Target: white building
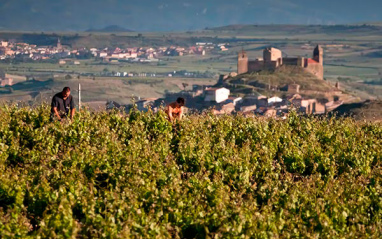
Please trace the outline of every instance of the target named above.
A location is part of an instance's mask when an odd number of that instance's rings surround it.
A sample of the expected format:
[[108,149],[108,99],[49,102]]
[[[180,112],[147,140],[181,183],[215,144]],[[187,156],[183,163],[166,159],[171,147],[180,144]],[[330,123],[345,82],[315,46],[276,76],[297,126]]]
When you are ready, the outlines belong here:
[[100,58],[106,57],[108,54],[107,52],[99,52],[98,55]]
[[204,101],[212,101],[218,103],[220,103],[228,99],[229,98],[230,90],[223,87],[224,88],[207,88],[205,91],[205,97]]
[[0,78],[0,87],[5,87],[7,85],[12,86],[13,84],[13,79],[11,78]]
[[275,103],[279,103],[283,101],[282,99],[276,96],[273,97],[269,98],[268,99],[268,105],[270,105],[270,106],[274,104]]
[[8,43],[9,45],[8,41],[1,41],[1,46],[4,47],[8,47]]
[[229,103],[233,103],[234,106],[236,106],[236,104],[240,103],[243,99],[240,97],[229,97],[227,101]]

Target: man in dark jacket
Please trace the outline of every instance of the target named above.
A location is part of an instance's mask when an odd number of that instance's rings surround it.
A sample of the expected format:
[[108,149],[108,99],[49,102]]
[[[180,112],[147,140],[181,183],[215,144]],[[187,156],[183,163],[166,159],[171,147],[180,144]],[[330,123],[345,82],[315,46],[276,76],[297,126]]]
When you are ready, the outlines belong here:
[[53,97],[51,105],[51,120],[58,119],[59,121],[63,118],[66,118],[68,115],[70,110],[70,119],[73,119],[73,117],[75,113],[75,104],[73,98],[70,94],[70,89],[69,87],[65,87],[62,92],[58,93]]

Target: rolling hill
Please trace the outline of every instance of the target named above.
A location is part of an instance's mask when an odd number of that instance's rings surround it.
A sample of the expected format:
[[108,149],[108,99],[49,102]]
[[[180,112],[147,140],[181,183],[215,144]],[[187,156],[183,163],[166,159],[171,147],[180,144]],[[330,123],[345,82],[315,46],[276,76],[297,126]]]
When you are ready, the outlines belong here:
[[377,22],[382,20],[380,12],[382,5],[381,0],[370,0],[366,1],[348,0],[345,5],[342,1],[321,0],[323,1],[287,0],[258,1],[254,0],[235,0],[203,1],[199,0],[189,1],[164,0],[160,1],[152,0],[131,1],[119,0],[73,0],[57,1],[35,0],[3,0],[0,6],[0,29],[38,31],[83,31],[90,28],[102,28],[109,25],[117,24],[121,26],[144,31],[165,31],[194,30],[217,26],[236,24],[317,24],[328,25],[370,21]]
[[225,86],[230,89],[233,94],[252,94],[256,92],[267,95],[282,95],[286,93],[288,84],[299,84],[300,88],[301,94],[314,95],[324,94],[336,90],[336,88],[324,80],[320,80],[313,75],[304,71],[301,67],[284,66],[272,71],[265,71],[242,74],[237,76],[228,78],[221,83]]
[[130,30],[117,25],[111,25],[109,26],[105,26],[107,27],[96,29],[98,28],[91,28],[85,31],[88,32],[135,32],[132,30]]

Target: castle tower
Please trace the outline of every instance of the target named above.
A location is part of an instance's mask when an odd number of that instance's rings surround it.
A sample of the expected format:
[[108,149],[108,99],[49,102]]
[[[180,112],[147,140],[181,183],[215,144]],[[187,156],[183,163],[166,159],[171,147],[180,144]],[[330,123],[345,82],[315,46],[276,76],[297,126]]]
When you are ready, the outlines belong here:
[[323,64],[323,48],[319,45],[318,44],[314,50],[313,55],[313,59],[320,63],[322,66]]
[[240,53],[239,51],[238,58],[237,73],[240,74],[247,73],[248,71],[248,58],[247,54],[243,49]]

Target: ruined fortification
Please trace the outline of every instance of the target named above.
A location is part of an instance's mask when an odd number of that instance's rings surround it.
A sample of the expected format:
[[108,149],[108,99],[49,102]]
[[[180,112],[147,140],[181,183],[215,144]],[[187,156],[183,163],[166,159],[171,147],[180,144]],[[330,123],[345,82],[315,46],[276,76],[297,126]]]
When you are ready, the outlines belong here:
[[245,51],[242,50],[239,54],[238,57],[238,68],[237,66],[238,74],[240,74],[247,73],[248,71],[248,57]]
[[242,50],[238,56],[238,74],[253,72],[264,70],[274,70],[283,65],[292,66],[300,66],[308,72],[314,75],[319,79],[323,79],[323,50],[321,46],[317,45],[313,52],[313,58],[296,57],[294,58],[289,57],[283,58],[281,50],[272,47],[264,49],[263,53],[263,57],[255,60],[249,60],[246,52]]

